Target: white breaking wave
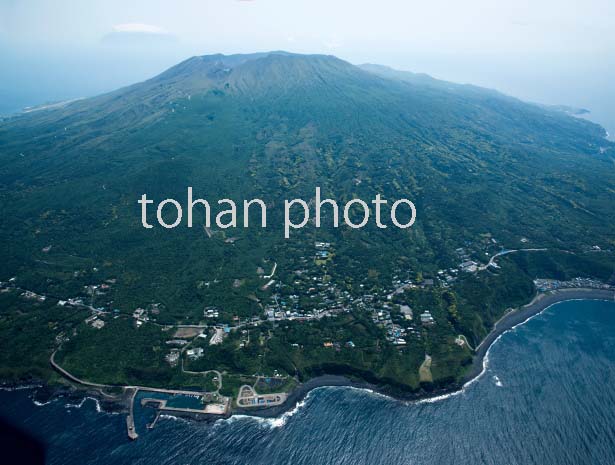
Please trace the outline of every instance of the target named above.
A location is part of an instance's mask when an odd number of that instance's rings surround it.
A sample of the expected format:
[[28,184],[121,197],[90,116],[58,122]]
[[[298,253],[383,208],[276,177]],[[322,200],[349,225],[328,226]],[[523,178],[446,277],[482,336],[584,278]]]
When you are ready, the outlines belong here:
[[305,406],[310,393],[307,394],[305,398],[296,404],[294,408],[275,418],[266,418],[255,416],[238,414],[240,415],[233,415],[226,419],[221,419],[216,421],[216,424],[230,424],[239,421],[247,421],[245,420],[253,421],[263,426],[271,428],[279,428],[285,425],[289,419]]
[[306,405],[306,402],[313,392],[323,389],[345,389],[359,391],[366,393],[372,396],[394,401],[396,399],[368,388],[364,388],[353,386],[320,386],[310,391],[305,397],[305,398],[297,403],[294,408],[284,413],[278,417],[272,418],[265,418],[256,416],[239,414],[237,415],[233,415],[229,418],[216,421],[216,424],[220,424],[224,423],[229,424],[238,421],[246,420],[253,421],[263,426],[273,428],[278,428],[284,426],[290,418]]
[[65,404],[65,408],[69,409],[72,408],[81,408],[87,400],[91,400],[95,402],[96,407],[96,411],[99,413],[103,412],[103,411],[100,406],[99,400],[93,397],[84,397],[79,404],[71,404],[69,403]]
[[462,393],[463,389],[449,393],[437,396],[427,398],[418,400],[419,401],[411,401],[406,404],[408,405],[415,405],[427,403],[433,403],[441,401],[458,395]]
[[33,400],[34,405],[41,407],[49,404],[53,401],[51,400],[50,400],[46,402],[40,402],[36,400]]
[[[341,387],[345,389],[361,391],[375,397],[379,397],[388,400],[396,401],[393,397],[387,395],[373,390],[369,388],[365,388],[353,386],[343,386]],[[328,387],[326,386],[322,388],[340,388],[335,386],[330,386]]]
[[190,422],[188,419],[179,417],[173,415],[167,414],[160,414],[159,417],[160,419],[164,419],[174,421],[187,423],[191,423]]
[[[97,413],[104,413],[108,415],[115,415],[122,414],[122,412],[110,411],[106,411],[102,409],[98,399],[91,397],[85,397],[77,404],[68,403],[64,404],[65,409],[77,408],[81,408],[88,399],[94,401],[96,407],[95,409]],[[43,407],[62,399],[61,397],[53,397],[46,402],[41,402],[35,399],[32,399],[34,405],[38,407]]]

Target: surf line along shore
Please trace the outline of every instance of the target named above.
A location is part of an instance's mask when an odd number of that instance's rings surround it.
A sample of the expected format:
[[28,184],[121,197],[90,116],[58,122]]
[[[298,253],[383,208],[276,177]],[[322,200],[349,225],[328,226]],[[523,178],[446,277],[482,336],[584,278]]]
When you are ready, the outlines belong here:
[[[277,406],[258,408],[241,408],[228,406],[227,413],[216,418],[223,418],[235,414],[240,414],[265,418],[275,418],[293,411],[298,404],[305,399],[312,390],[322,387],[353,387],[373,391],[391,398],[404,401],[427,401],[452,393],[458,392],[481,376],[484,370],[484,361],[489,349],[499,336],[539,314],[549,307],[557,303],[573,300],[602,300],[615,301],[615,290],[580,288],[557,290],[539,294],[529,303],[505,313],[496,323],[490,332],[477,347],[470,368],[460,383],[452,384],[446,387],[432,391],[420,391],[401,394],[392,392],[386,386],[360,381],[353,380],[345,376],[327,374],[315,377],[301,384],[289,393],[285,402]],[[55,361],[52,354],[51,364],[59,373],[72,382],[90,388],[104,386],[92,383],[76,378],[61,368]],[[211,416],[206,417],[193,415],[178,415],[196,420],[213,420]],[[122,402],[118,398],[116,402],[123,403],[126,408],[133,399]],[[128,387],[128,395],[132,397],[134,387]],[[146,387],[136,387],[141,390],[156,390]],[[89,394],[99,397],[95,391]],[[110,402],[114,401],[108,398],[103,400]]]
[[484,366],[484,360],[492,344],[505,332],[512,329],[516,326],[541,313],[549,307],[557,303],[574,300],[604,300],[615,301],[615,290],[611,289],[571,288],[566,288],[537,294],[535,298],[529,303],[524,306],[514,309],[504,314],[495,324],[493,328],[490,332],[476,348],[471,367],[464,377],[465,384],[473,380],[482,374]]
[[336,375],[324,375],[315,377],[296,387],[288,396],[287,401],[278,406],[259,409],[233,409],[232,414],[243,414],[267,418],[275,418],[292,411],[299,402],[303,401],[312,390],[322,387],[352,387],[372,391],[390,398],[405,401],[431,401],[455,393],[461,392],[464,388],[480,377],[485,369],[484,362],[490,347],[501,335],[519,325],[524,323],[553,305],[564,301],[581,300],[598,300],[615,301],[615,289],[568,288],[537,294],[531,302],[523,306],[510,310],[501,317],[480,344],[476,347],[471,366],[459,384],[454,384],[432,391],[424,391],[410,392],[403,394],[393,393],[384,386],[350,379],[344,376]]

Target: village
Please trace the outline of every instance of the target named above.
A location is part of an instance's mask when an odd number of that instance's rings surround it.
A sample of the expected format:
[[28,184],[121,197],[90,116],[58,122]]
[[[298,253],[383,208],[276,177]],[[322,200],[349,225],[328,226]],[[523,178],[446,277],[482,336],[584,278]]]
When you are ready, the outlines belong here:
[[[300,257],[299,262],[302,266],[293,270],[280,270],[277,263],[271,259],[256,269],[256,275],[261,282],[260,291],[266,291],[266,298],[260,302],[262,313],[249,316],[229,315],[229,310],[217,305],[206,305],[197,321],[192,324],[162,324],[158,320],[165,307],[160,303],[151,303],[135,308],[129,313],[111,304],[106,304],[107,296],[117,282],[114,277],[95,284],[84,285],[82,294],[73,297],[59,298],[19,288],[16,276],[0,284],[0,293],[17,292],[25,300],[43,303],[49,298],[57,300],[57,306],[88,311],[83,323],[96,330],[103,330],[111,319],[129,318],[137,329],[150,323],[170,332],[165,342],[164,359],[170,367],[179,367],[186,373],[208,373],[187,368],[205,356],[208,347],[219,346],[232,334],[235,348],[239,350],[249,347],[256,336],[262,346],[262,334],[251,330],[263,325],[274,330],[290,322],[305,323],[356,312],[367,316],[382,332],[385,341],[401,351],[413,341],[419,342],[426,337],[433,328],[446,321],[437,309],[428,306],[411,304],[407,299],[407,292],[430,292],[438,289],[445,290],[466,274],[477,274],[490,268],[498,270],[497,257],[520,251],[541,251],[545,249],[504,249],[495,238],[487,234],[474,243],[469,242],[454,251],[458,265],[426,273],[409,270],[397,270],[388,286],[357,293],[344,288],[327,273],[327,265],[335,256],[335,247],[331,242],[317,241],[313,243],[313,256]],[[580,277],[571,280],[537,279],[533,283],[539,293],[568,288],[613,289],[613,287],[594,279]],[[323,337],[321,343],[324,349],[355,349],[355,343],[352,339],[340,340]],[[55,339],[58,346],[70,341],[71,334],[62,331]],[[458,335],[454,342],[460,346],[469,345],[464,336]],[[221,387],[222,375],[218,373],[210,382]],[[244,390],[246,394],[245,406],[258,405],[260,401],[248,401],[248,390]],[[255,373],[250,376],[282,376],[277,373]],[[280,279],[280,273],[289,273],[293,279]],[[522,238],[520,242],[525,244],[527,239]],[[257,393],[251,396],[257,400]]]

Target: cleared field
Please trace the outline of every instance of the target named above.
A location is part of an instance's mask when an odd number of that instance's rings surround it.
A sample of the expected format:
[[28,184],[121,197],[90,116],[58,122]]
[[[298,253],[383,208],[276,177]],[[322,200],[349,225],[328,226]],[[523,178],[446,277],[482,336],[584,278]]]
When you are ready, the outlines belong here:
[[178,328],[175,333],[174,336],[176,338],[191,338],[195,337],[202,332],[202,328]]
[[419,378],[420,382],[433,382],[433,376],[432,378],[431,368],[432,358],[427,354],[424,361],[419,368]]

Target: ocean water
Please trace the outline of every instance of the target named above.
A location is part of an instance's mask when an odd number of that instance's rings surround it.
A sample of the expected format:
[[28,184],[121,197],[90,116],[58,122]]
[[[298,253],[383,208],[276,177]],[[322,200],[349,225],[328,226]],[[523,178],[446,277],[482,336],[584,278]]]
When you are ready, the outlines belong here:
[[[504,335],[492,346],[486,370],[481,377],[459,394],[434,401],[415,403],[402,403],[368,391],[348,388],[322,388],[315,390],[292,412],[273,420],[237,417],[210,424],[190,422],[169,417],[161,418],[153,430],[141,430],[137,442],[127,440],[124,415],[98,413],[95,401],[87,400],[78,405],[67,405],[61,399],[39,407],[30,400],[31,391],[0,392],[0,415],[42,440],[47,446],[47,459],[50,464],[254,464],[457,464],[558,464],[615,464],[615,303],[598,301],[575,301],[558,304]],[[141,411],[139,421],[141,425],[147,421],[148,411]]]

